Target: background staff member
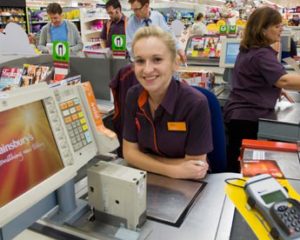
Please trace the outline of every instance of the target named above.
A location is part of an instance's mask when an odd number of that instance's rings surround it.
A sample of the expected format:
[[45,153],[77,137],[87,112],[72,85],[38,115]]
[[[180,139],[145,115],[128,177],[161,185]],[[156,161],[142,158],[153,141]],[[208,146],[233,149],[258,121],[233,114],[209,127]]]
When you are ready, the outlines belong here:
[[112,44],[112,35],[117,34],[125,34],[125,31],[127,23],[127,18],[122,12],[120,2],[117,0],[110,0],[105,4],[106,10],[107,12],[110,18],[110,19],[104,26],[101,35],[101,44],[103,48],[111,48]]
[[191,179],[199,179],[204,177],[208,169],[208,165],[206,159],[206,154],[212,150],[212,141],[209,106],[206,97],[195,89],[174,79],[172,75],[177,66],[176,59],[176,48],[174,40],[170,34],[155,26],[140,28],[136,34],[132,43],[134,59],[134,69],[137,79],[141,85],[136,85],[129,89],[126,100],[123,145],[123,154],[125,159],[132,165],[145,170],[174,178]]
[[198,16],[197,14],[196,20],[192,26],[191,30],[191,34],[198,35],[204,35],[208,33],[206,26],[202,21],[204,16],[202,13],[198,13]]
[[[163,29],[163,30],[171,33],[171,31],[166,22],[162,14],[157,11],[152,10],[150,9],[149,0],[128,0],[129,4],[131,5],[131,10],[135,13],[129,18],[128,23],[128,25],[126,29],[126,36],[127,52],[128,50],[130,56],[132,57],[132,42],[134,35],[138,29],[145,26],[154,25],[158,26]],[[178,41],[174,38],[176,37],[174,35],[173,37],[176,42],[176,46],[177,52],[182,62],[186,62],[187,60],[184,52],[181,48]]]
[[47,7],[47,13],[49,18],[51,22],[46,24],[41,31],[38,48],[44,53],[49,53],[49,49],[46,47],[47,43],[51,43],[54,41],[65,41],[69,42],[70,49],[71,53],[75,54],[83,49],[83,44],[79,33],[75,24],[67,20],[63,20],[62,14],[62,10],[61,6],[57,3],[50,3]]
[[274,108],[277,100],[281,94],[286,94],[282,90],[282,88],[293,90],[300,90],[300,75],[287,74],[284,68],[277,58],[277,53],[270,45],[280,41],[280,37],[282,30],[282,17],[278,11],[269,7],[263,7],[255,10],[251,15],[248,20],[240,46],[240,50],[233,70],[232,83],[232,89],[228,100],[224,107],[224,117],[228,132],[228,161],[229,171],[239,172],[240,168],[238,160],[242,139],[256,139],[258,131],[258,118],[270,118],[274,113]]

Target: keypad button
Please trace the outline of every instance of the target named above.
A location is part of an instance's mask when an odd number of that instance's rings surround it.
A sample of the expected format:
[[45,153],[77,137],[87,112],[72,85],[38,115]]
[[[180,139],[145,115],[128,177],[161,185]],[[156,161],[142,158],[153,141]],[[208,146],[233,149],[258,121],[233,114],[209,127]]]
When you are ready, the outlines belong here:
[[88,130],[88,126],[87,125],[83,125],[82,128],[83,131],[87,131]]
[[277,210],[281,212],[283,212],[287,210],[289,208],[286,206],[282,205],[278,207]]
[[70,115],[70,111],[67,109],[63,111],[62,112],[63,116],[65,117],[69,115]]
[[74,98],[73,100],[75,104],[76,105],[80,104],[80,102],[78,98]]
[[67,102],[68,107],[70,107],[74,106],[74,102],[71,100]]
[[85,118],[82,118],[81,120],[80,118],[80,122],[81,124],[85,124],[86,123],[86,119]]
[[90,143],[92,141],[91,138],[91,137],[89,132],[85,132],[86,139],[87,143]]
[[78,115],[79,118],[85,117],[84,116],[83,112],[79,112]]
[[74,131],[69,131],[69,135],[71,138],[75,136],[75,135]]
[[82,133],[80,134],[81,140],[85,139],[85,135]]

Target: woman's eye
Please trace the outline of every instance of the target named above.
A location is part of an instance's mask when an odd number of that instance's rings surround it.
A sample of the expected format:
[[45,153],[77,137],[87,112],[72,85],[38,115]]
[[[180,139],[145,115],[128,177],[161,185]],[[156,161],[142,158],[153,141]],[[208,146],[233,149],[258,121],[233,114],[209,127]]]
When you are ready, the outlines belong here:
[[155,58],[152,60],[156,63],[160,63],[162,60],[162,58]]
[[135,62],[137,64],[143,64],[144,62],[144,60],[142,59],[136,59]]

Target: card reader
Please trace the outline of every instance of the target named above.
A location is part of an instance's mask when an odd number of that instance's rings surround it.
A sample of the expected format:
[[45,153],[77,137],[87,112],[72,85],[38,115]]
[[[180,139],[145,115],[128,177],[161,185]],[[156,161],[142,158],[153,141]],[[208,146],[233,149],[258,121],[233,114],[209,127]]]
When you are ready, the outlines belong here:
[[248,199],[247,201],[249,206],[257,210],[262,216],[266,220],[270,227],[270,232],[271,236],[275,239],[300,239],[300,206],[299,202],[293,199],[290,199],[286,189],[281,186],[271,175],[267,174],[262,174],[251,178],[246,182],[245,187],[246,194]]

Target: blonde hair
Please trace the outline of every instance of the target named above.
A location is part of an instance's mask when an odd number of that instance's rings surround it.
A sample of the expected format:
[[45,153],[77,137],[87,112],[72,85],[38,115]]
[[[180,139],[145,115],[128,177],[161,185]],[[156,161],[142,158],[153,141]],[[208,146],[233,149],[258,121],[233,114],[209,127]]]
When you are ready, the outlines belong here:
[[170,52],[171,54],[172,59],[175,61],[177,53],[176,46],[174,39],[170,33],[166,32],[159,27],[155,26],[149,26],[141,28],[135,33],[134,38],[132,44],[132,50],[134,54],[134,48],[137,42],[142,39],[146,38],[155,37],[161,40],[166,46]]

